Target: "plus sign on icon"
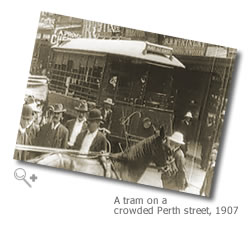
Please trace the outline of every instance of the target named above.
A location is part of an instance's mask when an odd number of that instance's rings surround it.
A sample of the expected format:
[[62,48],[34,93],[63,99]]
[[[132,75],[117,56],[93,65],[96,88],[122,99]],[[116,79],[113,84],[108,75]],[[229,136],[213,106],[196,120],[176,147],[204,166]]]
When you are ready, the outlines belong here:
[[36,175],[35,174],[31,174],[33,175],[29,178],[33,181],[31,182],[35,182],[36,180],[37,179],[38,179]]

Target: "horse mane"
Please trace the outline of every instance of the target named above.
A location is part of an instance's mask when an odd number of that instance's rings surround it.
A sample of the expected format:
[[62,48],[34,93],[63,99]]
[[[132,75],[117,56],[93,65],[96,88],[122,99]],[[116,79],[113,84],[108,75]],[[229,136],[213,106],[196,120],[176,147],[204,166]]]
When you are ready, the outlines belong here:
[[158,134],[155,134],[149,137],[148,137],[126,149],[125,150],[124,152],[116,153],[111,154],[111,159],[115,161],[113,161],[114,165],[114,169],[116,169],[119,175],[119,177],[126,181],[132,182],[136,182],[140,179],[147,167],[150,162],[153,161],[153,155],[154,157],[158,154],[154,153],[161,149],[160,148],[161,136],[158,136]]
[[155,135],[151,135],[153,136],[148,137],[126,149],[121,155],[120,157],[127,160],[136,160],[143,157],[144,156],[148,154],[152,154],[153,152],[152,144],[153,146],[157,138],[157,136]]

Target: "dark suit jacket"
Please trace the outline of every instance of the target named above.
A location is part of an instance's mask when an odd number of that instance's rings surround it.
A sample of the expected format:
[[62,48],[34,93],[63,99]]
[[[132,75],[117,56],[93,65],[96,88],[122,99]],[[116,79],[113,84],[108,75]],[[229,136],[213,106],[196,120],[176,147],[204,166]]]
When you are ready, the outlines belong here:
[[[72,120],[68,120],[65,125],[65,126],[68,130],[69,131],[68,138],[69,139],[70,139],[74,126],[77,119],[70,119]],[[81,132],[86,129],[87,129],[87,126],[85,122],[84,122],[82,126]]]
[[36,142],[35,142],[37,146],[51,147],[56,148],[60,148],[64,149],[67,147],[68,137],[68,129],[64,126],[61,124],[57,127],[55,131],[51,129],[51,123],[49,123],[42,126],[37,136]]
[[16,142],[17,144],[30,145],[34,145],[35,140],[39,130],[38,126],[33,123],[32,122],[32,126],[31,124],[30,127],[26,129],[25,134],[22,134],[18,129],[18,134]]
[[105,128],[109,130],[110,130],[111,125],[112,121],[112,111],[110,108],[106,116],[105,118],[105,111],[103,107],[102,109],[99,110],[101,110],[101,114],[102,116],[104,121],[103,126]]
[[[104,135],[99,131],[98,131],[96,136],[93,141],[90,147],[89,153],[90,152],[99,152],[105,150],[106,150],[107,146],[106,139]],[[87,130],[86,130],[82,132],[77,136],[75,143],[73,147],[74,150],[80,150],[81,148],[82,143],[87,133]]]

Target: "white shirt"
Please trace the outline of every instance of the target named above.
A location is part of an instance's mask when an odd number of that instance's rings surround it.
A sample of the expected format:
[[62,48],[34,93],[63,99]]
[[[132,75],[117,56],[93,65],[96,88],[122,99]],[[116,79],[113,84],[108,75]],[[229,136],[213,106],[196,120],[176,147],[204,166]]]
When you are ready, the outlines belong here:
[[73,146],[79,133],[81,132],[83,124],[86,120],[86,119],[81,120],[83,121],[79,121],[78,118],[75,122],[70,138],[69,142],[67,143],[71,146]]
[[105,120],[109,111],[105,109],[104,110],[104,118]]
[[91,133],[90,133],[89,129],[82,142],[82,143],[80,151],[80,153],[87,154],[89,153],[90,145],[91,147],[92,143],[98,132],[98,128],[95,132]]

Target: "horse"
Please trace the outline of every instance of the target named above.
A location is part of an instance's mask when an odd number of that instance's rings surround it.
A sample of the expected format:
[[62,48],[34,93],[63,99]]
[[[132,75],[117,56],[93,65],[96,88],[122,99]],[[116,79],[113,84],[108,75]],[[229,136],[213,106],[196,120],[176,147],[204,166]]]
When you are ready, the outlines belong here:
[[[164,142],[165,138],[164,127],[160,127],[160,131],[149,137],[141,141],[126,149],[122,152],[110,154],[105,156],[100,154],[96,153],[96,155],[85,156],[81,156],[76,154],[54,153],[50,154],[46,154],[42,156],[36,160],[31,160],[31,162],[43,165],[75,171],[100,176],[104,176],[130,182],[138,182],[141,177],[150,163],[154,162],[156,166],[160,168],[165,166],[165,162],[167,158],[167,153]],[[111,174],[109,174],[107,168],[111,168]]]

